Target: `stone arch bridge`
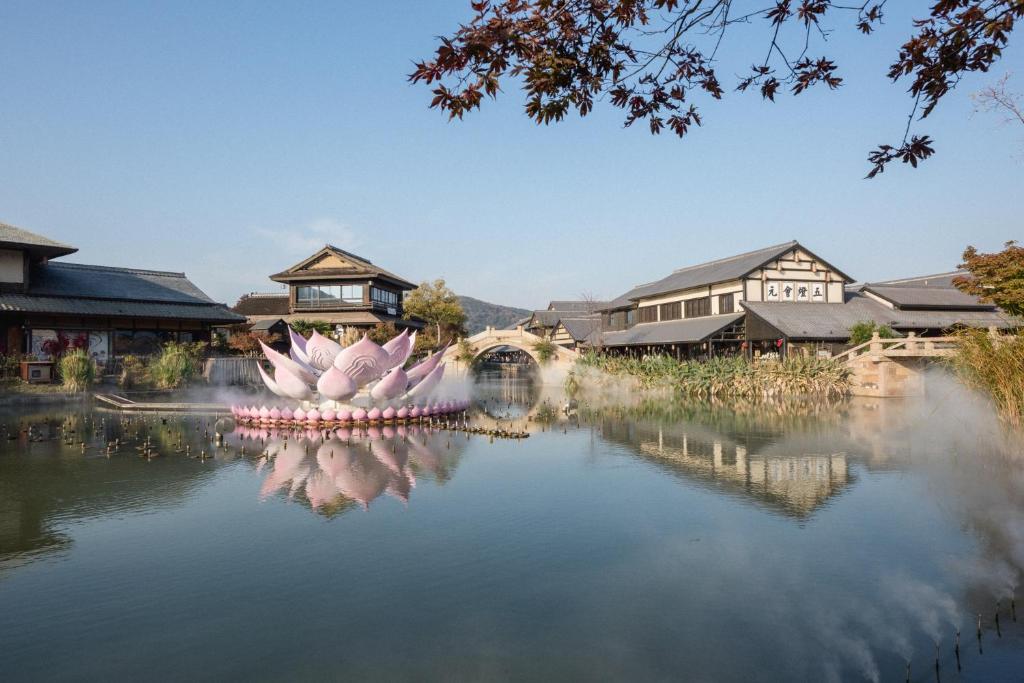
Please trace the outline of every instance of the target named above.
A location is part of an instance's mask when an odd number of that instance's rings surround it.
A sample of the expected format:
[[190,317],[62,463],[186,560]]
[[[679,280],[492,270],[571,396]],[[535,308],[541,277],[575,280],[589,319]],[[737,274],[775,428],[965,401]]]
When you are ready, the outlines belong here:
[[578,356],[577,352],[552,343],[555,355],[543,362],[535,349],[536,345],[545,339],[524,330],[521,325],[513,329],[497,329],[490,327],[466,339],[474,355],[473,360],[468,363],[459,358],[460,348],[458,344],[453,345],[445,352],[443,359],[449,367],[461,374],[465,374],[480,356],[496,348],[508,346],[523,351],[547,374],[550,369],[564,373],[570,369]]

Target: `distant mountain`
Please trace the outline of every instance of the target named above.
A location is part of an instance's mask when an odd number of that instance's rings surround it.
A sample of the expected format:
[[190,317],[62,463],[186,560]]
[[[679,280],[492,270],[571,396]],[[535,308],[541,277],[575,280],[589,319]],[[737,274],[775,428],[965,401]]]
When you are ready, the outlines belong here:
[[458,297],[467,316],[466,328],[470,335],[483,331],[486,327],[491,326],[499,329],[507,327],[532,314],[529,310],[490,303],[466,296]]

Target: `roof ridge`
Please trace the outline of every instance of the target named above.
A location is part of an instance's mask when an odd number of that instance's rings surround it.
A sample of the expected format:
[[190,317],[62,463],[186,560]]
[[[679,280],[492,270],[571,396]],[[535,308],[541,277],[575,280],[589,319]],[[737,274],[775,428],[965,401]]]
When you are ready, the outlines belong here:
[[86,264],[62,261],[48,262],[45,267],[50,268],[56,267],[77,269],[82,270],[112,271],[144,275],[155,275],[176,277],[184,279],[187,275],[183,272],[171,271],[165,271],[146,269],[98,265],[94,264]]
[[373,262],[366,258],[358,255],[354,253],[338,247],[330,243],[326,243],[325,247],[332,250],[343,254],[347,256],[358,260],[369,265],[376,265]]
[[248,292],[250,293],[241,294],[242,298],[251,297],[264,297],[268,298],[273,297],[282,298],[286,298],[290,295],[286,292],[283,293],[279,292]]
[[964,275],[970,273],[965,270],[959,269],[957,270],[899,279],[879,281],[867,282],[863,283],[864,286],[877,285],[891,285],[926,280],[932,278],[946,277],[952,275]]
[[799,245],[798,240],[791,240],[787,242],[761,248],[742,253],[705,262],[677,269],[672,271],[673,274],[697,268],[724,263],[753,255],[762,252],[773,251],[787,247],[791,247]]

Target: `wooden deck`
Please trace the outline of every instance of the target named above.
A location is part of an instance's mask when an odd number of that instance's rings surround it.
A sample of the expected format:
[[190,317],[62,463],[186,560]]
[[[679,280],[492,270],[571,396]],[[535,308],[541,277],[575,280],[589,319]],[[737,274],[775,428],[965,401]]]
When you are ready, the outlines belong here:
[[160,412],[183,413],[214,414],[230,414],[230,409],[223,404],[209,403],[157,402],[139,403],[115,394],[96,394],[95,399],[104,404],[122,411],[131,412]]

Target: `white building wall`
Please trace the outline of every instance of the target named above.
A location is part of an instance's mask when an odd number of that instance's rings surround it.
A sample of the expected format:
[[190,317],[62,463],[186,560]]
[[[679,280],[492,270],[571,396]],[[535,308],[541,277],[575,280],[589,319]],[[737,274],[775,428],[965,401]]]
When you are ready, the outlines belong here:
[[16,250],[0,249],[0,283],[18,283],[20,284],[24,282],[24,260],[23,252]]

